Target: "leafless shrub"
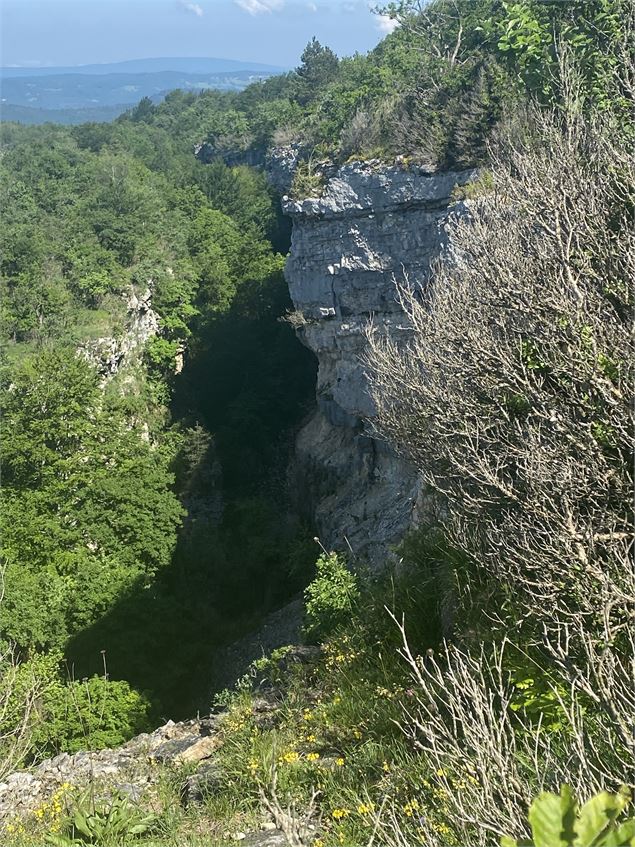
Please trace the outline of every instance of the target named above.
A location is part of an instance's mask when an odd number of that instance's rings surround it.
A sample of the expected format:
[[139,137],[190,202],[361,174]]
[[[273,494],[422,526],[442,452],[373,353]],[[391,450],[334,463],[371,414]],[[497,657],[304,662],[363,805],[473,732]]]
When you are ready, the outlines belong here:
[[613,145],[603,128],[586,124],[580,117],[565,126],[554,116],[541,118],[540,139],[513,138],[494,164],[495,191],[472,203],[469,215],[449,224],[455,256],[439,265],[432,288],[425,293],[403,285],[397,294],[413,330],[405,347],[369,331],[370,366],[379,432],[402,448],[417,464],[428,483],[452,504],[452,538],[462,549],[478,556],[490,573],[524,598],[524,612],[558,620],[598,613],[598,595],[608,599],[612,625],[624,627],[632,614],[633,580],[630,554],[633,536],[631,457],[634,343],[629,320],[632,301],[631,283],[635,269],[635,234],[628,216],[633,196],[633,163],[626,151]]
[[[479,833],[483,846],[504,830],[522,835],[521,817],[531,796],[544,785],[568,781],[581,797],[623,781],[635,785],[635,571],[633,565],[633,386],[635,355],[632,321],[635,241],[632,213],[635,196],[635,165],[624,127],[613,127],[610,117],[586,117],[573,70],[563,75],[565,107],[557,113],[532,112],[529,120],[509,128],[492,155],[493,190],[468,204],[467,214],[448,223],[452,252],[440,262],[428,290],[401,285],[397,295],[409,322],[409,339],[400,343],[369,329],[369,368],[380,436],[403,449],[448,507],[447,531],[453,544],[474,562],[485,595],[498,597],[483,610],[494,633],[486,650],[447,646],[443,654],[422,662],[404,651],[417,682],[418,704],[406,717],[405,727],[435,772],[455,776],[467,767],[477,775],[459,792],[449,777],[439,776],[453,822],[467,844]],[[520,723],[511,711],[503,658],[513,632],[529,648],[540,648],[557,683],[552,687],[567,726],[556,750],[550,733]],[[471,602],[479,603],[478,591],[471,585]],[[401,844],[394,825],[391,844]],[[431,845],[440,838],[429,830]],[[380,825],[391,828],[389,814]]]
[[[398,623],[403,642],[402,653],[410,668],[416,696],[405,712],[403,729],[426,762],[433,781],[432,796],[461,843],[489,846],[505,833],[525,836],[526,810],[532,798],[541,790],[557,790],[563,782],[572,785],[579,796],[587,797],[608,786],[615,788],[633,776],[633,766],[616,725],[607,724],[603,737],[597,740],[597,724],[573,686],[566,693],[554,683],[553,690],[563,725],[556,731],[538,722],[533,724],[512,708],[516,694],[506,667],[506,651],[512,647],[506,637],[495,647],[471,652],[446,643],[438,655],[414,656],[408,645],[403,621]],[[402,815],[385,807],[377,815],[377,827],[383,833],[379,843],[396,847],[409,842]],[[444,844],[438,823],[428,815],[426,803],[416,823],[427,845]]]
[[0,779],[15,770],[22,765],[27,754],[31,751],[33,744],[32,730],[38,717],[37,708],[43,689],[42,681],[38,678],[36,673],[25,673],[25,669],[20,666],[10,646],[0,652]]
[[282,147],[291,145],[298,142],[301,136],[300,131],[294,127],[287,127],[283,126],[275,129],[273,134],[272,143],[274,147]]
[[386,106],[382,104],[372,113],[361,109],[357,110],[350,121],[343,129],[340,138],[340,151],[343,156],[351,156],[355,154],[363,154],[376,148],[381,144],[382,126],[384,122],[382,119]]
[[279,797],[277,789],[277,771],[274,764],[271,770],[269,784],[265,786],[261,784],[259,788],[260,801],[263,807],[271,816],[276,826],[285,836],[290,847],[309,847],[315,839],[315,827],[313,823],[317,813],[317,803],[319,792],[313,791],[307,808],[301,813],[293,804],[284,805]]

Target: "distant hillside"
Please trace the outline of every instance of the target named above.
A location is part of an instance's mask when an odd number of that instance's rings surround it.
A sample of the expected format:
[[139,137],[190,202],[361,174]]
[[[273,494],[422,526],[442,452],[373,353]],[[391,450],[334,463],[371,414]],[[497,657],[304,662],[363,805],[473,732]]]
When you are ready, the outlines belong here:
[[111,121],[130,108],[130,104],[120,104],[100,107],[76,109],[44,109],[3,103],[0,108],[0,122],[17,122],[31,125],[49,123],[72,125],[90,122],[107,122]]
[[178,88],[189,91],[198,91],[210,88],[222,90],[240,90],[254,80],[271,74],[249,70],[219,72],[214,74],[190,73],[179,71],[163,71],[151,73],[122,73],[101,75],[79,74],[62,74],[40,77],[34,76],[2,80],[2,103],[43,109],[81,109],[126,104],[133,105],[145,96],[152,97]]
[[[178,89],[197,92],[207,89],[230,91],[240,91],[255,80],[269,77],[279,71],[269,66],[216,59],[143,59],[113,64],[84,66],[73,68],[45,68],[39,69],[9,68],[0,70],[2,101],[0,105],[0,119],[4,121],[18,121],[29,124],[50,122],[72,124],[88,121],[110,121],[146,96],[157,102],[170,90]],[[163,67],[172,62],[172,68]]]
[[167,71],[177,71],[191,73],[213,74],[245,70],[258,72],[279,73],[284,68],[253,62],[227,59],[196,57],[165,57],[161,58],[135,59],[121,62],[61,67],[12,67],[0,68],[0,78],[8,79],[31,76],[45,76],[67,74],[105,75],[115,73],[123,74],[152,73]]

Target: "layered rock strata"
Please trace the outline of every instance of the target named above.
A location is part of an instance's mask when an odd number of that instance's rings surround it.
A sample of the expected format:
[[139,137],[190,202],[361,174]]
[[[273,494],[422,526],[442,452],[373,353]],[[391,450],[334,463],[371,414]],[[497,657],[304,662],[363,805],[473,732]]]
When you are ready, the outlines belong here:
[[452,172],[432,175],[400,165],[386,166],[378,162],[346,164],[328,177],[321,197],[298,200],[282,197],[283,210],[293,221],[292,245],[285,273],[296,312],[292,317],[301,340],[315,353],[319,363],[316,412],[299,434],[297,445],[297,474],[304,503],[309,507],[324,545],[336,549],[349,545],[355,553],[379,565],[407,529],[422,506],[423,495],[416,470],[390,448],[372,437],[369,423],[375,415],[362,358],[366,347],[365,329],[371,319],[375,327],[394,336],[407,330],[396,297],[396,283],[407,278],[412,285],[424,286],[445,243],[444,225],[455,206],[451,198],[455,187],[473,179],[474,171]]

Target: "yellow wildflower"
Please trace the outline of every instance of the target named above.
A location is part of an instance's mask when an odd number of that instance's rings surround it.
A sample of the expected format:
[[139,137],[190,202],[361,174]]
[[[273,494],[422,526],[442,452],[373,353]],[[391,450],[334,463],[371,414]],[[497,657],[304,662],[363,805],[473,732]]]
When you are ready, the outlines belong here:
[[419,804],[417,800],[413,799],[408,802],[403,808],[404,813],[408,817],[413,817],[415,812],[419,810]]
[[307,761],[312,762],[316,761],[320,758],[320,754],[316,752],[309,752],[306,757]]

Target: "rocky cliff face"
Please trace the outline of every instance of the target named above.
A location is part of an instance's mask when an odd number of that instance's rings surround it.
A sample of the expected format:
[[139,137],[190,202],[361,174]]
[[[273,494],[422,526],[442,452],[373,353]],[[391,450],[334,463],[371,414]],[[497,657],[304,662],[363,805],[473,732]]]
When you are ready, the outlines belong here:
[[102,337],[83,343],[77,351],[96,366],[104,382],[117,374],[122,368],[139,360],[147,340],[158,334],[160,322],[158,314],[152,309],[152,290],[149,286],[143,293],[137,294],[132,288],[128,293],[126,299],[126,308],[125,329],[117,336]]
[[411,283],[425,285],[433,262],[444,246],[444,224],[452,208],[451,194],[454,186],[468,182],[475,175],[471,171],[431,175],[401,166],[388,167],[376,162],[346,164],[328,177],[321,197],[297,201],[283,195],[282,206],[293,222],[292,246],[285,272],[295,309],[294,322],[301,340],[318,356],[317,410],[300,434],[297,443],[297,471],[299,484],[325,546],[339,549],[349,542],[354,552],[380,564],[393,544],[399,541],[422,505],[423,497],[416,471],[388,447],[370,436],[369,423],[374,413],[362,360],[365,346],[365,329],[370,319],[380,330],[393,334],[403,332],[399,307],[395,298],[395,283],[407,276]]

